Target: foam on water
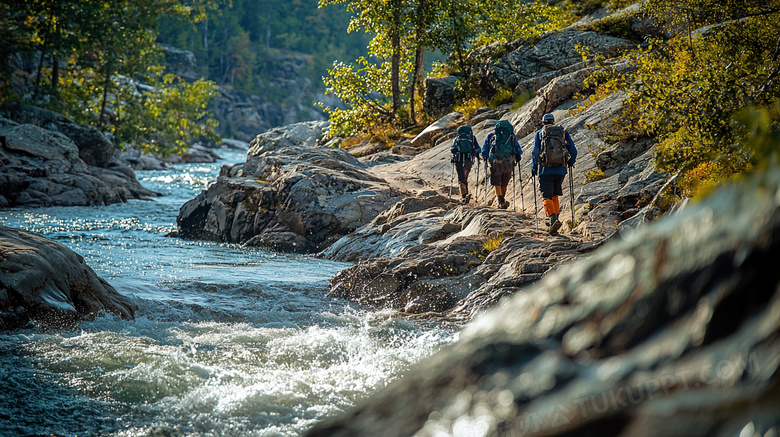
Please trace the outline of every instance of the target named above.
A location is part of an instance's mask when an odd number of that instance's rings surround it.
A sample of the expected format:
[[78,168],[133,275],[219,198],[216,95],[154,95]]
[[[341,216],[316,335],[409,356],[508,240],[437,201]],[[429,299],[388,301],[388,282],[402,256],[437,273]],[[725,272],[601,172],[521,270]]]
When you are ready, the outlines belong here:
[[[105,414],[123,418],[112,432],[118,435],[144,435],[148,426],[162,426],[192,435],[297,435],[323,418],[348,409],[359,399],[383,386],[399,375],[410,365],[453,341],[457,334],[440,328],[424,327],[383,314],[356,310],[347,306],[290,317],[269,318],[262,323],[248,320],[228,322],[198,315],[198,306],[181,306],[175,315],[169,307],[150,317],[145,314],[132,323],[106,318],[82,324],[82,332],[30,333],[29,337],[17,336],[12,345],[33,360],[36,371],[47,374],[61,386],[70,388],[77,397],[93,400],[105,410]],[[78,429],[46,430],[68,434]]]

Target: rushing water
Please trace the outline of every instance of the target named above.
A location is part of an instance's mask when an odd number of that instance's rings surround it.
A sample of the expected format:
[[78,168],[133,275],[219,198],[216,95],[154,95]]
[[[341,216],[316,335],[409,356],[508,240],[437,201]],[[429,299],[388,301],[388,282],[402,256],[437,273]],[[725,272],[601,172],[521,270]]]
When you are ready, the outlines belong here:
[[[457,333],[440,326],[422,325],[393,317],[390,313],[363,308],[324,297],[328,278],[347,265],[307,256],[278,254],[232,245],[181,240],[164,236],[174,229],[178,208],[216,178],[220,164],[192,164],[165,171],[138,171],[137,177],[145,187],[166,195],[153,201],[135,201],[111,206],[0,210],[0,223],[32,231],[64,244],[83,256],[89,265],[121,293],[130,297],[140,308],[134,321],[120,321],[108,315],[79,325],[76,330],[56,331],[29,327],[0,335],[0,435],[102,435],[123,436],[180,435],[215,436],[297,436],[320,420],[351,407],[354,403],[399,376],[407,367],[457,339]],[[243,161],[243,153],[225,152],[224,162]]]

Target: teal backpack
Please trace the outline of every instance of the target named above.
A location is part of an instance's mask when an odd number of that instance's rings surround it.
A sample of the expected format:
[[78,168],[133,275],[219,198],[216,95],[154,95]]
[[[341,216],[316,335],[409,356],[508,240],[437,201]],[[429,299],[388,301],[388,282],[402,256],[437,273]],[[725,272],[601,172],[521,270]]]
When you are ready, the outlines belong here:
[[514,145],[514,129],[510,122],[506,120],[500,120],[496,122],[494,129],[495,134],[492,152],[494,158],[501,160],[505,160],[513,157],[516,153]]
[[456,148],[459,153],[472,155],[474,144],[472,140],[473,136],[473,132],[471,126],[460,126],[457,130],[458,135],[455,140],[456,144]]

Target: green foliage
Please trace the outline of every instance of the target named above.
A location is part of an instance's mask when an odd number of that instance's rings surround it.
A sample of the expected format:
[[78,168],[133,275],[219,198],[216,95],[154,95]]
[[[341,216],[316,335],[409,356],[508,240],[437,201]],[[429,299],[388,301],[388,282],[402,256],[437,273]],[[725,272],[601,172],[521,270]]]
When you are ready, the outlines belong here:
[[362,133],[367,133],[371,126],[388,123],[392,118],[388,97],[390,94],[389,67],[387,63],[379,65],[371,63],[362,57],[356,61],[357,67],[337,61],[328,72],[329,76],[323,78],[326,88],[326,92],[337,96],[348,105],[347,109],[324,107],[325,112],[330,116],[331,123],[329,136],[347,136]]
[[507,1],[495,1],[481,2],[481,13],[479,19],[474,26],[477,34],[471,44],[481,46],[496,42],[507,42],[522,38],[530,38],[545,32],[563,27],[566,21],[566,16],[563,10],[541,1],[527,2],[519,0],[511,0]]
[[780,100],[776,100],[773,104],[759,107],[749,106],[739,111],[732,120],[733,128],[744,133],[747,139],[747,146],[752,156],[754,169],[759,170],[764,170],[772,166],[780,165]]
[[[348,109],[330,108],[324,109],[331,117],[331,135],[348,135],[367,131],[369,126],[392,123],[402,126],[408,122],[399,105],[400,101],[409,100],[408,94],[412,89],[412,73],[419,68],[419,59],[413,55],[422,48],[438,50],[451,55],[448,65],[438,64],[435,74],[441,75],[460,70],[468,78],[461,83],[462,95],[467,99],[462,108],[465,112],[483,105],[493,106],[517,101],[511,90],[499,90],[486,101],[469,79],[472,60],[468,59],[469,51],[484,45],[532,37],[548,30],[560,27],[566,20],[564,11],[539,0],[530,3],[522,0],[480,1],[450,0],[396,0],[388,2],[377,2],[370,0],[320,0],[320,6],[346,4],[352,15],[347,31],[363,30],[374,34],[367,53],[369,60],[360,57],[353,66],[338,61],[328,71],[329,77],[323,78],[326,85],[326,93],[336,94],[348,105]],[[396,79],[394,67],[400,74],[400,80]],[[401,47],[397,47],[396,37],[400,37]]]
[[318,9],[318,0],[299,0],[284,2],[273,0],[233,0],[228,2],[219,2],[196,23],[176,17],[162,19],[158,41],[194,52],[204,77],[222,85],[250,94],[260,95],[272,102],[280,105],[297,104],[314,90],[303,90],[303,95],[291,95],[288,90],[279,92],[278,81],[290,79],[286,64],[280,68],[280,59],[284,56],[297,57],[302,63],[301,75],[311,80],[317,89],[321,89],[320,80],[325,71],[330,68],[334,59],[354,59],[365,53],[366,46],[371,36],[355,33],[349,35],[344,32],[351,15],[345,8]]
[[376,2],[372,0],[320,0],[320,7],[338,4],[347,4],[347,8],[352,14],[347,32],[362,30],[375,35],[368,45],[368,53],[371,61],[362,56],[354,62],[358,65],[351,65],[338,61],[328,71],[329,77],[322,77],[326,87],[326,94],[334,94],[346,104],[348,109],[324,107],[331,120],[330,136],[335,136],[365,133],[379,125],[389,126],[390,122],[403,124],[408,122],[408,113],[401,111],[402,93],[410,88],[411,81],[401,79],[401,75],[407,79],[414,70],[412,62],[417,44],[424,43],[412,37],[412,31],[403,24],[410,22],[414,10],[400,0],[392,0],[388,2]]
[[503,235],[495,235],[497,236],[489,237],[483,244],[483,250],[487,252],[491,252],[499,247],[503,240]]
[[513,109],[517,109],[527,102],[531,97],[530,93],[524,93],[516,97],[512,89],[499,89],[492,98],[486,99],[482,96],[473,96],[467,99],[455,107],[455,110],[462,113],[465,119],[469,119],[475,114],[478,109],[485,107],[494,108],[501,105],[512,103]]
[[606,177],[604,173],[601,169],[596,168],[585,173],[587,182],[593,182],[601,180],[605,178]]
[[[620,118],[604,132],[609,140],[616,141],[625,138],[649,135],[658,140],[656,159],[658,168],[671,174],[679,172],[678,186],[687,194],[693,194],[732,176],[750,170],[765,159],[770,146],[752,146],[757,131],[775,132],[777,124],[769,108],[762,129],[744,121],[745,108],[754,106],[771,108],[780,97],[780,82],[776,79],[780,70],[780,45],[780,9],[767,3],[748,0],[736,0],[723,3],[706,0],[675,2],[664,0],[651,0],[646,7],[659,19],[663,19],[669,30],[679,32],[676,37],[664,43],[657,41],[625,58],[633,68],[626,70],[604,69],[592,78],[591,84],[598,83],[595,94],[606,95],[619,90],[629,93]],[[720,22],[723,16],[731,16],[733,20]]]
[[633,14],[625,13],[617,15],[611,15],[598,20],[585,27],[585,29],[592,30],[596,32],[639,42],[643,39],[632,28],[632,21],[638,18],[640,14],[638,12]]
[[[137,146],[156,154],[182,153],[192,141],[201,138],[209,138],[215,141],[219,139],[215,132],[217,121],[205,118],[211,114],[206,111],[206,103],[217,94],[214,83],[200,79],[191,84],[177,79],[172,74],[164,76],[160,87],[153,92],[145,92],[141,112],[141,125],[135,125],[138,119],[126,117],[118,122],[116,133],[118,140],[124,142],[137,141]],[[139,141],[138,134],[142,132],[146,134]]]
[[[35,54],[38,66],[32,91],[22,96],[1,95],[5,98],[14,98],[61,112],[80,123],[96,125],[105,131],[112,132],[120,144],[137,143],[141,147],[163,154],[180,151],[195,137],[214,137],[215,122],[202,122],[205,105],[214,92],[214,84],[201,81],[192,84],[175,83],[171,75],[159,80],[161,55],[156,40],[159,16],[174,16],[198,20],[210,6],[208,0],[31,0],[23,2],[0,3],[0,19],[17,31],[14,38],[14,51],[23,55]],[[152,91],[140,91],[136,80],[155,85]]]

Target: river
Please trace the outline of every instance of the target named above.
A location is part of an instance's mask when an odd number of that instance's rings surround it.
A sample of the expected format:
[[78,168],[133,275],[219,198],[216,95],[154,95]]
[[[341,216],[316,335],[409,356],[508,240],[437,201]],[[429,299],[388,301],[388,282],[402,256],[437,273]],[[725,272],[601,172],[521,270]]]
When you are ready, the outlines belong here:
[[[0,223],[42,234],[80,253],[91,267],[121,293],[128,296],[140,307],[133,322],[105,316],[78,325],[74,330],[47,330],[32,326],[0,335],[0,435],[131,436],[297,436],[326,417],[340,413],[402,374],[409,366],[456,340],[457,330],[434,324],[425,325],[394,317],[390,312],[366,308],[325,297],[328,278],[349,265],[308,256],[277,254],[254,248],[165,237],[175,228],[178,209],[216,178],[221,163],[178,165],[170,171],[137,171],[137,179],[147,188],[165,194],[160,199],[97,207],[59,207],[0,210]],[[244,152],[224,152],[222,163],[244,161]]]

